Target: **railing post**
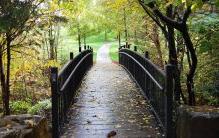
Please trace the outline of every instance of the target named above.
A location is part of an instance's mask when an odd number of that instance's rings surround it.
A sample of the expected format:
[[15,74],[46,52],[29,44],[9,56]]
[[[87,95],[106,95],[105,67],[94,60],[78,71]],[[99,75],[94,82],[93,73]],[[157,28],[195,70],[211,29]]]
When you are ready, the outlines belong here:
[[148,59],[149,59],[149,52],[147,51],[145,51],[145,58]]
[[120,46],[118,49],[118,56],[119,64],[121,64],[121,56],[119,52],[120,52]]
[[59,108],[58,107],[59,105],[58,102],[59,104],[58,100],[59,96],[58,98],[58,68],[56,67],[52,67],[51,70],[51,84],[52,100],[52,137],[54,138],[58,138],[59,136],[59,113],[58,115],[59,111],[58,113]]
[[84,45],[84,50],[86,50],[86,45]]
[[134,51],[138,52],[137,51],[137,46],[134,46]]
[[70,52],[70,59],[71,61],[74,57],[74,56],[73,52]]
[[79,52],[81,52],[81,45],[79,48]]
[[173,81],[174,66],[169,64],[165,66],[166,75],[165,86],[166,84],[165,88],[167,89],[165,89],[166,97],[166,120],[165,118],[166,136],[168,138],[172,138],[174,133],[175,133],[173,128],[173,102],[174,84],[173,86],[174,80]]
[[90,49],[90,46],[88,44],[88,49]]
[[130,49],[130,45],[132,44],[128,44],[127,47],[129,49]]

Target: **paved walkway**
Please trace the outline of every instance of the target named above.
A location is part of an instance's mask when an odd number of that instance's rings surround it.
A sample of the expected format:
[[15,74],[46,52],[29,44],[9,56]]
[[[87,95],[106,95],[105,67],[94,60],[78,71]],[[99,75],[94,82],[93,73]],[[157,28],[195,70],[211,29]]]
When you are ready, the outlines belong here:
[[101,64],[105,63],[104,64],[108,63],[112,63],[111,59],[109,55],[109,50],[111,45],[109,44],[111,43],[106,43],[108,44],[105,44],[100,48],[99,49],[97,52],[97,59],[96,60],[98,64],[99,64],[103,63]]
[[150,138],[150,137],[154,138],[161,137],[161,135],[156,125],[155,120],[153,116],[150,112],[150,107],[148,103],[144,99],[140,92],[140,91],[124,69],[118,65],[111,63],[108,54],[107,50],[110,46],[109,44],[103,46],[98,52],[98,58],[102,57],[108,60],[97,59],[97,62],[87,74],[83,81],[81,86],[76,97],[76,103],[72,107],[69,114],[70,118],[70,122],[64,128],[65,132],[62,137],[83,138],[105,138],[110,135],[116,135],[113,137],[124,138]]

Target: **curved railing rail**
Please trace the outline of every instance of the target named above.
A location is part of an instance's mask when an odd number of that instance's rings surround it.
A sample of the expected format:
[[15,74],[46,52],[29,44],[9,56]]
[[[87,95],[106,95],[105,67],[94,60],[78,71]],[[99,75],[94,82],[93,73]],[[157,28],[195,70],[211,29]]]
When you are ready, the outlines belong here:
[[137,83],[142,90],[145,96],[150,102],[153,108],[155,116],[159,122],[161,128],[164,132],[166,137],[170,138],[173,137],[173,124],[172,120],[173,100],[173,77],[172,75],[174,67],[171,65],[167,65],[164,70],[159,69],[159,68],[148,59],[135,52],[128,49],[121,49],[120,47],[119,54],[119,63],[124,66],[129,73],[130,73]]
[[52,132],[53,138],[58,138],[60,134],[61,130],[61,128],[63,125],[66,119],[66,115],[70,106],[71,106],[75,93],[79,86],[84,76],[88,69],[92,66],[93,62],[93,51],[90,49],[80,52],[74,59],[73,57],[73,53],[70,54],[70,59],[58,73],[58,68],[56,67],[51,68],[51,81],[52,101]]

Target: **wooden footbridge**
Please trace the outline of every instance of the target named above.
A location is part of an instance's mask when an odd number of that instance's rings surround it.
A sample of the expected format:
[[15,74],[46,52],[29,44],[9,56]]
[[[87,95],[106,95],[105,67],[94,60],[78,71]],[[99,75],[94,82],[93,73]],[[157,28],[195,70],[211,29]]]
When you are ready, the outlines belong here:
[[107,63],[103,62],[93,65],[93,51],[90,47],[80,52],[76,57],[73,57],[73,53],[70,54],[70,59],[60,71],[56,68],[51,68],[52,107],[52,130],[53,138],[64,137],[82,137],[87,138],[92,137],[96,138],[103,137],[155,137],[174,137],[173,104],[173,86],[174,82],[172,74],[174,70],[173,65],[166,65],[164,70],[160,69],[148,59],[148,52],[143,56],[136,52],[138,50],[133,51],[127,48],[119,48],[119,64]]

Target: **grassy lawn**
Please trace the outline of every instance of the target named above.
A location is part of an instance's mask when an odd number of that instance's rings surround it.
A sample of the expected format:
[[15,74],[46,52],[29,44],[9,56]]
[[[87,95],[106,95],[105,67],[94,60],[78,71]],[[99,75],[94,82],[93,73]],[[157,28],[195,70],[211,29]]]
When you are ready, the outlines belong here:
[[[63,27],[62,26],[60,33],[60,39],[58,51],[58,59],[63,63],[64,63],[69,60],[69,53],[72,52],[74,53],[74,57],[75,56],[79,53],[78,42],[75,37],[70,35],[67,28]],[[94,61],[96,61],[97,51],[104,43],[106,41],[104,40],[105,34],[103,33],[98,34],[100,35],[92,36],[87,38],[87,45],[91,46],[93,48],[94,52]],[[110,39],[108,40],[110,41],[112,45],[110,49],[110,56],[113,62],[118,62],[118,42],[115,41],[112,36],[114,35],[112,34],[110,34],[108,35]],[[82,43],[82,51],[84,47]]]
[[89,43],[89,44],[93,49],[93,56],[95,62],[96,60],[97,54],[97,50],[105,43],[103,42],[92,42],[94,43]]
[[111,45],[112,43],[110,50],[110,56],[112,61],[114,62],[118,62],[118,42],[112,42]]
[[74,56],[78,54],[78,46],[77,41],[75,41],[73,37],[69,35],[68,30],[67,28],[63,27],[62,27],[60,31],[60,37],[58,51],[58,58],[62,63],[67,61],[69,58],[70,51],[71,52],[75,53],[74,54]]
[[[74,53],[74,56],[78,55],[79,51],[78,44],[78,42],[73,36],[69,35],[68,30],[67,28],[63,27],[62,26],[60,33],[60,41],[58,51],[58,59],[63,63],[65,63],[69,58],[70,51]],[[91,46],[94,50],[94,60],[96,60],[96,55],[97,50],[101,47],[104,42],[101,34],[97,36],[94,36],[90,37],[86,40],[88,41],[87,45]],[[84,47],[82,43],[82,51]]]

